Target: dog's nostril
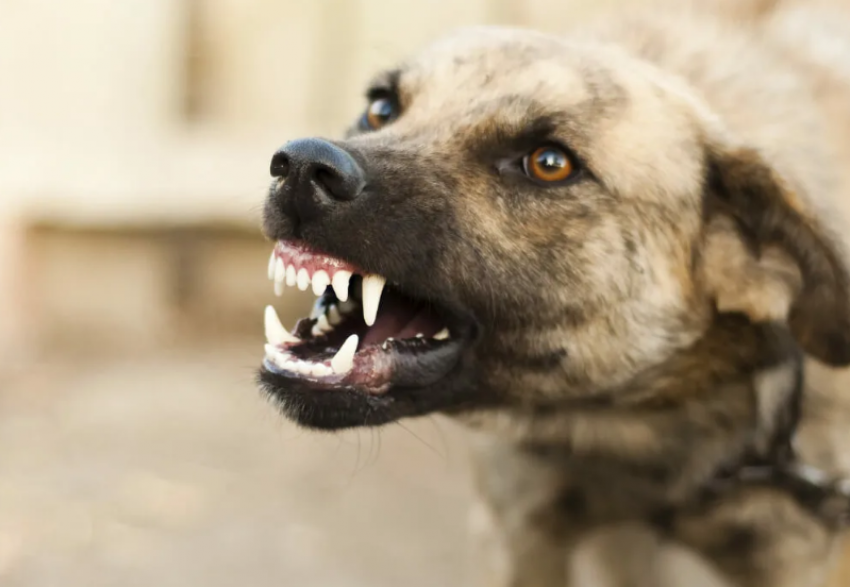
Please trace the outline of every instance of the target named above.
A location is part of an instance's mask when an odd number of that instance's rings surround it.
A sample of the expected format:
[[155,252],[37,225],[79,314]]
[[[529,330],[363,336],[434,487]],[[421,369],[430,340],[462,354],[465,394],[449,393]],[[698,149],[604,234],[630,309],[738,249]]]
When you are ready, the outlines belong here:
[[336,200],[352,200],[358,196],[362,188],[362,182],[359,176],[353,177],[344,175],[333,169],[322,166],[319,166],[313,174],[313,180],[326,190],[328,194]]
[[290,167],[290,163],[288,155],[281,151],[278,151],[273,155],[270,167],[270,172],[272,177],[285,179],[289,173]]

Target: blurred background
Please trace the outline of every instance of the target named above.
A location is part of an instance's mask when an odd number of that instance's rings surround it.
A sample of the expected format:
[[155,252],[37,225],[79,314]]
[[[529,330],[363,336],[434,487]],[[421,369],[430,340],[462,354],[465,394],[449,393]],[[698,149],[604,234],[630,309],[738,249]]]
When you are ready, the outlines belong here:
[[372,74],[439,34],[464,24],[507,23],[555,31],[588,15],[623,6],[615,0],[426,0],[0,0],[0,582],[3,586],[198,585],[422,586],[467,584],[466,528],[470,498],[463,441],[451,422],[437,417],[338,436],[306,434],[285,423],[256,391],[252,379],[263,353],[262,308],[273,301],[288,326],[313,299],[288,292],[277,301],[265,276],[270,247],[258,230],[271,153],[288,139],[304,135],[338,135],[363,109],[362,88]]

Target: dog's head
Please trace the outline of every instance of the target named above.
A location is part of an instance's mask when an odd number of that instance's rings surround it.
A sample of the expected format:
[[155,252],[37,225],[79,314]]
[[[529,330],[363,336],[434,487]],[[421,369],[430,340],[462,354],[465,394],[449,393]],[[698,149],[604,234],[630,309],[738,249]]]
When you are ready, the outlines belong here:
[[437,43],[372,83],[365,112],[344,140],[301,139],[287,144],[272,159],[273,182],[265,208],[265,233],[278,242],[269,267],[272,279],[313,289],[320,296],[313,316],[300,322],[292,335],[282,330],[272,310],[266,317],[270,342],[260,380],[289,416],[303,425],[321,428],[372,425],[439,410],[456,411],[496,404],[548,402],[608,393],[701,338],[720,312],[742,313],[754,321],[784,322],[808,353],[834,365],[850,362],[850,314],[847,278],[842,262],[800,194],[755,151],[735,142],[688,89],[649,65],[612,48],[582,45],[527,31],[481,28],[464,31]]

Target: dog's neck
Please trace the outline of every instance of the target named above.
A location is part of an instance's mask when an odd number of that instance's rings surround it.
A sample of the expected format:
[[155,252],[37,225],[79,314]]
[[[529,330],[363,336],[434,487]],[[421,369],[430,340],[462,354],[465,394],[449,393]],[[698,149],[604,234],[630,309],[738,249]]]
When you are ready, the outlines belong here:
[[624,386],[587,400],[575,400],[531,406],[505,406],[464,415],[459,418],[476,428],[491,432],[495,438],[560,454],[569,458],[587,458],[616,467],[626,464],[666,471],[660,489],[674,500],[685,499],[723,471],[733,470],[748,463],[786,458],[798,417],[802,379],[803,355],[783,324],[755,324],[740,315],[718,315],[704,335],[694,344],[675,353],[665,361],[642,372]]

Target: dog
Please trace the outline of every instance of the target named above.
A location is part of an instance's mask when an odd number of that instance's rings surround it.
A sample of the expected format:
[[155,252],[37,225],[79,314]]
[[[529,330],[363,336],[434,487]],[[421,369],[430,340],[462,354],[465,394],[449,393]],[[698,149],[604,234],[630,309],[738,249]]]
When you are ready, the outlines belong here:
[[[307,428],[326,430],[372,426],[439,411],[471,428],[481,523],[496,554],[486,585],[550,587],[572,585],[569,560],[587,537],[604,528],[635,524],[660,544],[695,552],[728,585],[786,587],[850,584],[841,551],[850,498],[850,286],[846,250],[850,220],[850,15],[839,6],[813,8],[761,1],[745,16],[702,10],[626,13],[579,25],[563,37],[510,27],[471,27],[443,37],[371,82],[364,111],[342,140],[307,138],[290,141],[274,154],[262,230],[275,243],[268,271],[278,293],[285,287],[312,288],[318,298],[312,314],[287,331],[271,307],[266,309],[267,346],[259,384],[288,418]],[[648,567],[620,573],[623,585],[663,585],[662,572]]]

